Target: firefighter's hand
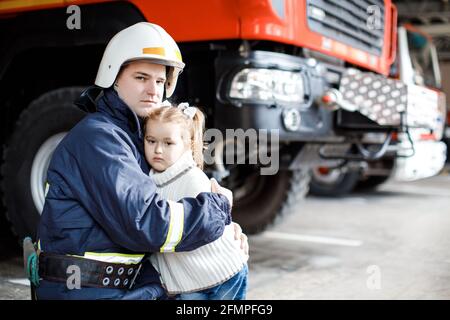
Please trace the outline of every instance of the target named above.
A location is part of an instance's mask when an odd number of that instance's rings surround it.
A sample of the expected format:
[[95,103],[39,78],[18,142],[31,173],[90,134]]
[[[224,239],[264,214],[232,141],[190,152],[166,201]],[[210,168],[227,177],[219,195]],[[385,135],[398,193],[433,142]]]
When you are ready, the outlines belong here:
[[233,204],[233,196],[232,191],[226,188],[220,186],[216,180],[217,179],[211,178],[211,191],[215,193],[218,193],[223,195],[228,199],[230,206],[231,208]]
[[242,229],[238,223],[232,222],[233,228],[234,226],[235,235],[235,239],[241,241],[241,248],[247,256],[249,251],[248,238],[242,231]]

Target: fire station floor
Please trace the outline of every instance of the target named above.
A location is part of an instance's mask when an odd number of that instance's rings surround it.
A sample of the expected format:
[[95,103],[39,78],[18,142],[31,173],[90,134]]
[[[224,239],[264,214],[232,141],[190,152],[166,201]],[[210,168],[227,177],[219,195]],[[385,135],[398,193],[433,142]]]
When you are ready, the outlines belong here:
[[[356,193],[337,199],[326,199],[309,196],[295,207],[281,223],[262,234],[250,237],[249,284],[247,299],[450,299],[450,169],[436,177],[409,183],[388,182],[372,193]],[[29,288],[23,278],[21,253],[14,241],[3,235],[0,244],[0,299],[29,299]]]

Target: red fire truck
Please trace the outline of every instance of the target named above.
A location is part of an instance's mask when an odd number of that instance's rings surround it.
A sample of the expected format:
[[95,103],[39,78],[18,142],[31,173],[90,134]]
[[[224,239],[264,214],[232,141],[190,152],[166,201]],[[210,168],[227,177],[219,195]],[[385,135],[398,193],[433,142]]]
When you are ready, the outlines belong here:
[[[362,161],[382,156],[385,141],[371,140],[369,133],[384,133],[388,137],[404,128],[399,111],[384,104],[377,108],[389,110],[393,117],[378,118],[370,113],[370,107],[356,108],[345,108],[345,100],[333,101],[333,90],[346,89],[342,82],[356,83],[366,75],[385,79],[395,58],[396,10],[390,0],[175,0],[171,1],[141,0],[122,1],[60,0],[29,1],[8,0],[0,2],[0,104],[3,151],[1,173],[1,187],[6,215],[18,235],[34,234],[44,202],[44,188],[46,172],[54,148],[64,136],[85,114],[72,104],[83,89],[93,83],[103,50],[111,37],[120,30],[139,21],[149,21],[163,26],[177,41],[187,66],[179,80],[175,98],[202,107],[207,115],[207,128],[232,129],[279,130],[279,171],[272,175],[261,175],[258,164],[214,165],[209,168],[211,174],[221,178],[221,183],[234,191],[235,201],[233,216],[248,233],[260,232],[286,212],[304,196],[308,189],[310,168],[318,166],[336,166],[351,160]],[[375,153],[369,150],[376,146],[382,151]]]

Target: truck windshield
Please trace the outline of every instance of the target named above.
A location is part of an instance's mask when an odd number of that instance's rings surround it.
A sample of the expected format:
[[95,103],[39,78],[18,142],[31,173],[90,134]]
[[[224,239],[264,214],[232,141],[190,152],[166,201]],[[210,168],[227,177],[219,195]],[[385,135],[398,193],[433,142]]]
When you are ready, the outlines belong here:
[[436,88],[439,86],[435,71],[435,57],[433,53],[433,48],[434,44],[426,37],[420,33],[407,30],[408,48],[409,46],[411,61],[412,59],[412,65],[415,72],[414,82],[418,85],[423,85]]

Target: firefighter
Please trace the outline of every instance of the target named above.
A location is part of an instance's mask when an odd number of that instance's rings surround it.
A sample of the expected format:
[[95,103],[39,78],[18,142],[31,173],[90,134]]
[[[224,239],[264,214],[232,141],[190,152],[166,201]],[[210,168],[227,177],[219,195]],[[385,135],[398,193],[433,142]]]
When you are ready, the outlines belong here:
[[[160,105],[164,99],[171,96],[184,65],[177,45],[165,30],[154,24],[140,22],[119,32],[110,41],[104,53],[95,82],[103,90],[95,102],[95,112],[90,113],[68,133],[56,149],[52,158],[47,174],[48,190],[38,231],[39,269],[40,284],[36,289],[37,299],[158,299],[165,296],[158,274],[145,257],[150,252],[188,251],[209,243],[220,237],[226,225],[230,223],[231,198],[224,188],[217,187],[219,193],[202,193],[196,198],[185,198],[178,202],[165,201],[155,192],[156,186],[148,175],[149,169],[144,157],[142,123],[143,118],[149,109]],[[248,251],[247,238],[241,231],[239,226],[235,224],[236,236],[240,238],[244,252]]]

